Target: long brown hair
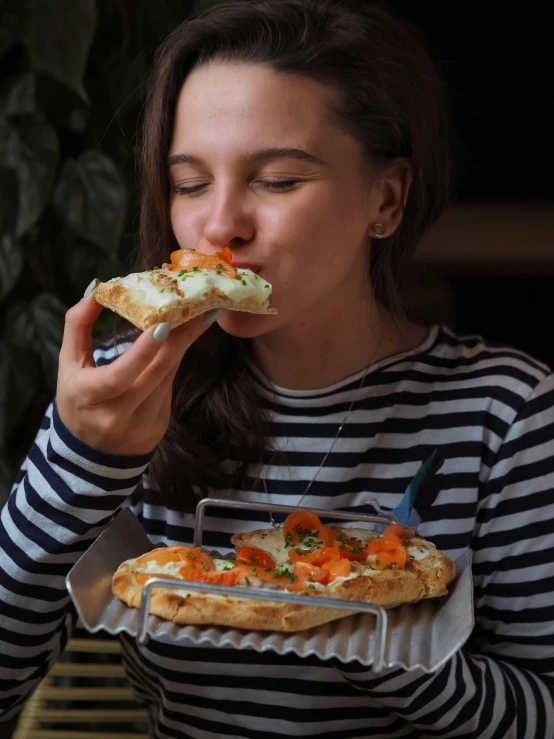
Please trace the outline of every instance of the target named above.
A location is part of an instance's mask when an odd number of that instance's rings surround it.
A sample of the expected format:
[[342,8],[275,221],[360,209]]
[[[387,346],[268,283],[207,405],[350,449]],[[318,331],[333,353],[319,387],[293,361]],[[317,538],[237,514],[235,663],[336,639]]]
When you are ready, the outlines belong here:
[[[340,105],[336,113],[340,125],[363,145],[367,158],[375,166],[385,166],[401,156],[410,159],[413,179],[402,222],[391,237],[371,244],[371,278],[377,299],[392,311],[398,310],[400,279],[422,235],[442,213],[450,196],[451,166],[448,119],[440,77],[418,32],[380,4],[348,0],[239,0],[184,22],[171,33],[157,52],[145,108],[142,142],[142,190],[139,251],[134,266],[139,271],[166,260],[170,252],[178,248],[169,218],[169,181],[167,163],[177,99],[189,71],[213,60],[265,65],[278,72],[299,74],[334,87],[340,93]],[[255,382],[248,368],[248,342],[227,335],[215,324],[190,348],[174,382],[172,417],[166,435],[160,443],[147,473],[157,501],[175,509],[190,510],[209,488],[227,488],[239,485],[249,463],[261,460],[266,443],[267,415],[257,399]]]

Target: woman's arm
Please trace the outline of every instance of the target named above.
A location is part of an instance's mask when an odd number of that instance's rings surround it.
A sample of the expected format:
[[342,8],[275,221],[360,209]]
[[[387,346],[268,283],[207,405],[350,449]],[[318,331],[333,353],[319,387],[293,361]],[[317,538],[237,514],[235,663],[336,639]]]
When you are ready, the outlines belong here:
[[65,577],[73,565],[109,522],[115,512],[135,488],[153,454],[121,457],[100,452],[80,442],[62,423],[54,403],[49,408],[36,439],[0,518],[0,721],[16,713],[60,655],[72,631],[74,614],[65,584]]
[[475,532],[473,541],[476,627],[469,647],[460,651],[436,673],[429,675],[395,669],[378,675],[359,665],[340,665],[341,672],[350,682],[369,694],[376,704],[389,707],[426,737],[465,737],[469,739],[554,739],[554,378],[552,374],[542,381],[523,405],[505,438],[489,474],[480,491]]

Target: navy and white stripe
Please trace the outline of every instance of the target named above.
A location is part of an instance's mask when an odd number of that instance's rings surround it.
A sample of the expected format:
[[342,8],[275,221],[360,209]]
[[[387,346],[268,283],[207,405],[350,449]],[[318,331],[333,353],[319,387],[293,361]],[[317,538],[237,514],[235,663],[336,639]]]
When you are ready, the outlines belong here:
[[[279,453],[268,452],[263,467],[251,469],[241,489],[214,493],[220,497],[267,503],[263,479],[274,503],[296,504],[316,471],[353,399],[353,411],[302,506],[370,512],[373,499],[384,509],[394,509],[419,465],[436,448],[445,461],[440,471],[418,495],[416,506],[423,520],[419,531],[455,559],[467,548],[473,549],[476,627],[469,643],[434,675],[393,669],[377,676],[360,665],[203,646],[152,642],[140,650],[129,636],[122,636],[123,660],[138,698],[150,709],[152,737],[279,739],[292,736],[333,738],[462,737],[481,739],[554,739],[554,377],[547,368],[517,351],[489,344],[476,337],[457,337],[445,328],[434,327],[420,350],[384,360],[373,366],[360,389],[361,373],[324,390],[292,391],[276,387],[256,372],[261,400],[270,410]],[[130,505],[153,542],[192,542],[193,516],[147,503],[135,489],[140,480],[148,488],[146,472],[150,457],[119,457],[99,452],[81,443],[65,428],[52,405],[2,513],[0,532],[0,713],[5,719],[15,714],[62,651],[74,621],[63,578],[120,506]],[[267,515],[212,509],[206,519],[205,545],[228,551],[230,533],[268,526]],[[114,350],[106,346],[96,351],[97,364],[113,361]]]

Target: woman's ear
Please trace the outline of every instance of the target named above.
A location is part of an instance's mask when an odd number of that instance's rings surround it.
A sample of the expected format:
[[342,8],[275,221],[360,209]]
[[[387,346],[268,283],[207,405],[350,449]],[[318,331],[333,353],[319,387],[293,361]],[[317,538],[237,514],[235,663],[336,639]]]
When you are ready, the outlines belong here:
[[405,158],[398,158],[379,173],[374,184],[374,206],[372,214],[372,221],[369,227],[369,237],[385,238],[393,234],[401,222],[412,182],[412,170],[409,160]]

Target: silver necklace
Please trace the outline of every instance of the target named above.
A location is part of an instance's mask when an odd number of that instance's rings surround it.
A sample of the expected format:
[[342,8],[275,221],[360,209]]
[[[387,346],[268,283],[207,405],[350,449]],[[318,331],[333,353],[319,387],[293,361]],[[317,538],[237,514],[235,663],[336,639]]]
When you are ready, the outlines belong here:
[[[326,461],[333,449],[352,411],[356,398],[354,398],[351,402],[345,415],[339,426],[336,434],[328,450],[325,454],[320,464],[313,477],[310,481],[296,504],[298,508],[317,478]],[[356,391],[360,390],[363,385],[368,373],[381,345],[381,340],[380,340],[375,351],[368,364],[358,386],[357,385]],[[267,488],[265,473],[262,480],[266,496],[270,504],[272,504],[272,500]],[[273,512],[269,511],[269,516],[270,524],[274,527],[278,527],[281,525],[273,518]],[[274,452],[267,467],[270,467],[275,457],[276,452]]]

